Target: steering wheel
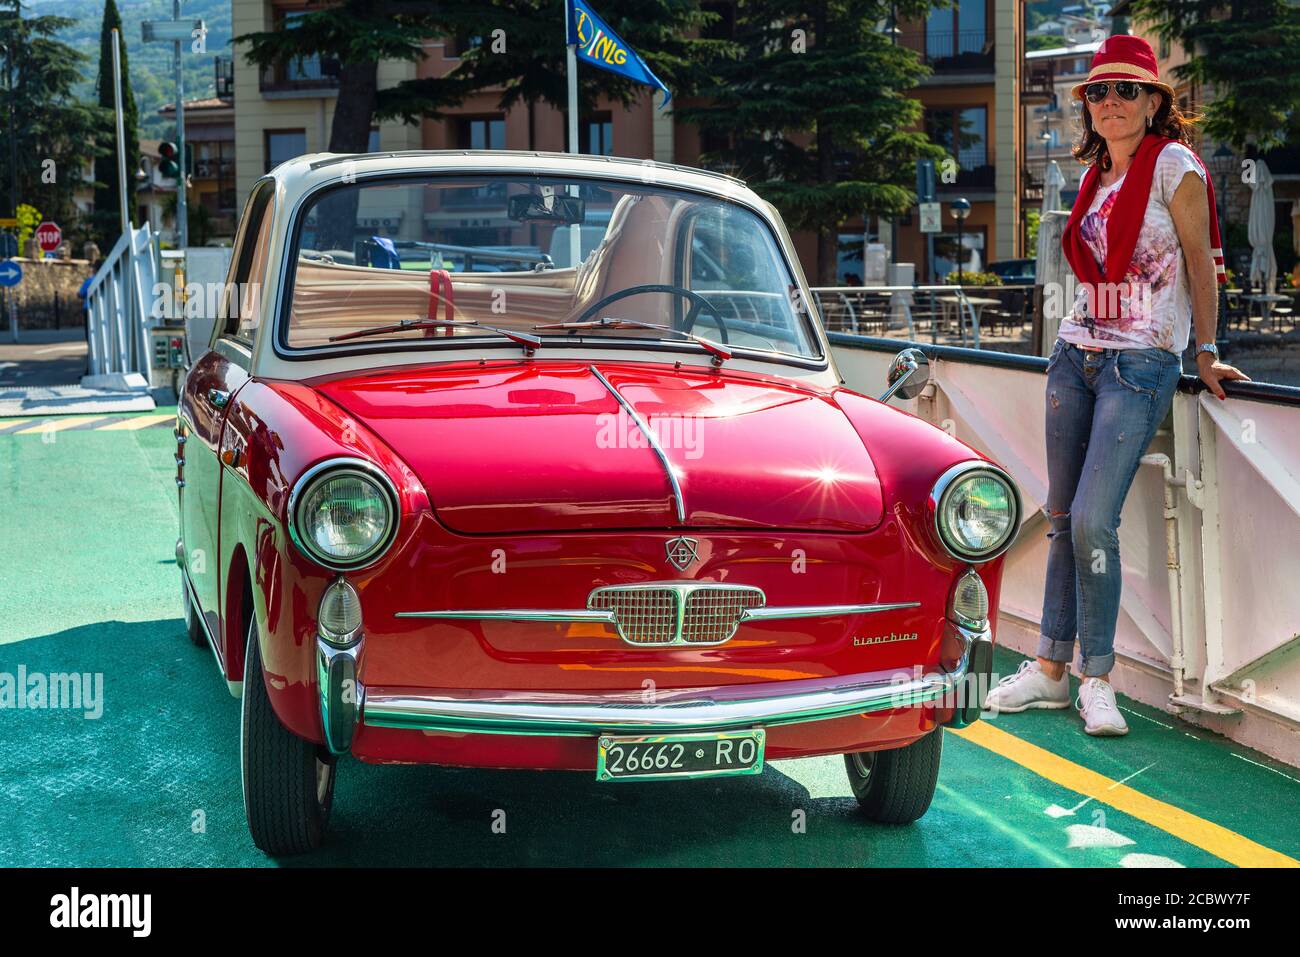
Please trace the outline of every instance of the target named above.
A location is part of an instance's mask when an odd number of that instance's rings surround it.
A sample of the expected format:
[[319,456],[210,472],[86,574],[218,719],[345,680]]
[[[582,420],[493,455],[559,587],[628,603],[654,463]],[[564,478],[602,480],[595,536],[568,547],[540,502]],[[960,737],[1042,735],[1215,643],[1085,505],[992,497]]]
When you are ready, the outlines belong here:
[[656,292],[673,293],[691,300],[692,306],[683,320],[681,332],[691,332],[701,311],[705,310],[716,319],[721,343],[725,344],[729,343],[729,337],[723,320],[720,314],[709,301],[699,294],[683,287],[670,284],[642,284],[618,291],[604,297],[586,309],[575,321],[580,322],[586,321],[609,304],[637,294]]

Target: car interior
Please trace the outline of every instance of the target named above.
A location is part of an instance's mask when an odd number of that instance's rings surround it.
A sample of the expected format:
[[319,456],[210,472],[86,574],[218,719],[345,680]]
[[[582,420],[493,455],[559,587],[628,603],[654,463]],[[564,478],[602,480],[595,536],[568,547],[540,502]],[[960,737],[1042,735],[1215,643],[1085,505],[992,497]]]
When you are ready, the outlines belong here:
[[[469,321],[534,335],[577,335],[579,330],[535,330],[535,325],[611,319],[666,325],[739,348],[812,356],[818,354],[808,323],[792,306],[792,278],[771,232],[753,212],[725,201],[687,192],[610,183],[599,184],[458,182],[450,186],[426,179],[418,183],[355,186],[324,195],[306,210],[299,227],[286,339],[290,349],[313,349],[355,344],[365,330],[389,326],[377,339],[483,336]],[[395,237],[367,227],[377,219],[398,220],[406,227],[412,218],[423,219],[420,229],[399,228]],[[597,330],[602,335],[664,337],[657,330]],[[458,225],[468,219],[497,225],[465,228]],[[430,320],[451,321],[444,327],[429,327]],[[342,244],[351,233],[352,248]],[[397,324],[425,324],[392,329]]]

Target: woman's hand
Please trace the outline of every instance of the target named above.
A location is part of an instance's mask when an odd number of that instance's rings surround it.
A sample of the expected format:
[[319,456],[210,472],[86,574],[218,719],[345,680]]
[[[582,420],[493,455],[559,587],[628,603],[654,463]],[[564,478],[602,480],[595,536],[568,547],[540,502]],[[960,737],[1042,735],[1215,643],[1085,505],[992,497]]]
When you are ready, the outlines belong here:
[[1220,380],[1240,380],[1251,381],[1249,376],[1233,366],[1216,360],[1211,352],[1202,352],[1197,355],[1197,364],[1199,376],[1213,394],[1222,400],[1226,398],[1225,394],[1220,384]]

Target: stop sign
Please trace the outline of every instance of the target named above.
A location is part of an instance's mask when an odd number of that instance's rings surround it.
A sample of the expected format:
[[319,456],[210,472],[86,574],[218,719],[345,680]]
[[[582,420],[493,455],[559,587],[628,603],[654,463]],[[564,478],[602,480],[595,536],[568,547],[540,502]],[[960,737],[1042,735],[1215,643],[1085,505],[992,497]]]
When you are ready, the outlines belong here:
[[58,225],[48,220],[39,224],[34,236],[43,252],[51,252],[56,251],[62,242],[62,233]]

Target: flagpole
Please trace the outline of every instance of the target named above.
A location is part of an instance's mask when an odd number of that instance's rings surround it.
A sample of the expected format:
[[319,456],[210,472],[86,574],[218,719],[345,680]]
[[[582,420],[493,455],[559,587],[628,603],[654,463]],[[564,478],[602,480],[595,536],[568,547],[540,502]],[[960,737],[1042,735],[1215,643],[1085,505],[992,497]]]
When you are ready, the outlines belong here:
[[[575,36],[575,25],[570,22],[574,12],[571,0],[565,0],[567,89],[568,105],[568,153],[578,154],[578,100],[576,44],[569,41]],[[570,226],[570,265],[577,269],[580,253],[580,226],[575,224]],[[577,195],[577,189],[571,186],[570,191],[571,195]]]

